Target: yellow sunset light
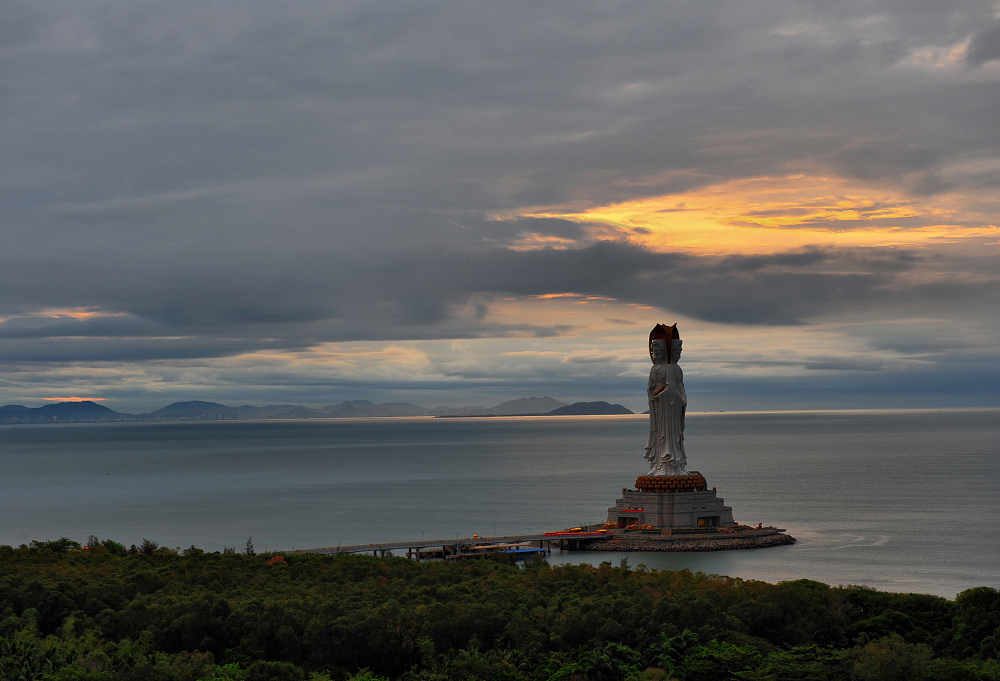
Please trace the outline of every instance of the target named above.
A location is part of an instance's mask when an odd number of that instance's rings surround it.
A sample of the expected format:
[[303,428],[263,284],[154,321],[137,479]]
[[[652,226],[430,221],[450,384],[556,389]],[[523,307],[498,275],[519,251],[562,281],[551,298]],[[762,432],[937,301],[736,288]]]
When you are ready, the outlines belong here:
[[[730,181],[679,194],[645,198],[576,212],[545,210],[528,213],[527,217],[564,219],[586,224],[595,238],[614,236],[657,250],[688,251],[706,255],[770,253],[810,246],[909,246],[981,236],[1000,236],[996,225],[968,226],[961,224],[958,211],[951,208],[955,197],[939,196],[923,200],[852,184],[844,179],[796,175],[779,178],[755,178]],[[531,247],[535,237],[526,235],[522,247]]]

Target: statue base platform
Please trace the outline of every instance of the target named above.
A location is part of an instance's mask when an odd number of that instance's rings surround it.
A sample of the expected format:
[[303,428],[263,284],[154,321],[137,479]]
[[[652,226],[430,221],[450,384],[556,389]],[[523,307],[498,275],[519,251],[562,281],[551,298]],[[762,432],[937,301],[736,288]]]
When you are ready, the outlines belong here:
[[707,481],[699,471],[693,471],[685,475],[638,476],[635,483],[636,489],[643,492],[683,492],[704,491],[707,487]]
[[707,489],[707,482],[699,472],[693,471],[687,475],[665,476],[638,476],[636,483],[637,490],[623,489],[622,495],[608,511],[608,521],[622,528],[637,525],[641,528],[648,527],[659,530],[691,529],[735,526],[731,507],[724,505],[724,500],[718,497],[715,489]]

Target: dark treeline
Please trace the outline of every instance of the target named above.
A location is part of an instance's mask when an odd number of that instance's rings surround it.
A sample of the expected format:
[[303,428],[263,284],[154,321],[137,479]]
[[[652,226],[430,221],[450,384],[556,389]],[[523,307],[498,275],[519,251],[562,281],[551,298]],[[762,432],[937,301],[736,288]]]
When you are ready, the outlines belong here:
[[928,595],[885,593],[862,587],[833,587],[805,580],[773,584],[680,571],[661,571],[618,565],[552,567],[539,559],[519,569],[498,560],[420,563],[402,558],[255,555],[251,541],[240,552],[207,553],[193,547],[178,554],[146,540],[130,554],[121,544],[92,540],[86,549],[71,541],[35,542],[22,548],[0,547],[0,678],[13,680],[82,681],[203,679],[262,680],[547,680],[713,681],[717,679],[778,680],[1000,679],[1000,591],[983,587],[962,592],[954,601]]

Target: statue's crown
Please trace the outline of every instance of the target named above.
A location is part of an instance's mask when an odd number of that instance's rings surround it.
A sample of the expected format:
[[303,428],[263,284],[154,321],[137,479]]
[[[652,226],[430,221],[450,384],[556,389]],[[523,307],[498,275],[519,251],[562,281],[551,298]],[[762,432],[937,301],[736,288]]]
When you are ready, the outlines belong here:
[[652,344],[654,340],[664,340],[667,350],[667,363],[671,363],[671,349],[672,341],[680,339],[676,323],[671,326],[657,323],[651,331],[649,335],[649,349],[651,360],[655,363],[655,356],[652,349]]

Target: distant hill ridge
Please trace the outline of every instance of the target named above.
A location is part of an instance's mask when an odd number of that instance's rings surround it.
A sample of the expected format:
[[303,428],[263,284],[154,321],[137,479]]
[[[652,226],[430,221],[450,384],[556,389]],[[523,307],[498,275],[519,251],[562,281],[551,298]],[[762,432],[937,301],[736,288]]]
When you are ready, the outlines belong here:
[[603,401],[597,401],[595,402],[580,402],[555,409],[547,413],[547,415],[613,415],[630,414],[635,413],[621,405],[613,404]]
[[428,416],[448,417],[487,416],[631,414],[630,410],[620,405],[603,402],[582,402],[568,404],[547,396],[522,398],[504,402],[492,407],[436,407],[431,409],[404,402],[376,404],[366,400],[350,400],[316,409],[294,405],[242,406],[232,407],[218,403],[198,400],[173,403],[152,412],[137,415],[120,413],[89,400],[60,402],[35,408],[18,405],[0,406],[0,423],[9,424],[111,422],[120,421],[132,422],[275,419],[350,418],[374,418]]
[[22,405],[7,405],[0,408],[0,423],[47,423],[70,422],[95,422],[132,420],[130,415],[121,414],[115,411],[91,401],[71,401],[46,405],[36,408],[29,408]]

